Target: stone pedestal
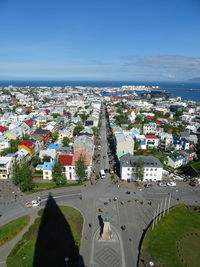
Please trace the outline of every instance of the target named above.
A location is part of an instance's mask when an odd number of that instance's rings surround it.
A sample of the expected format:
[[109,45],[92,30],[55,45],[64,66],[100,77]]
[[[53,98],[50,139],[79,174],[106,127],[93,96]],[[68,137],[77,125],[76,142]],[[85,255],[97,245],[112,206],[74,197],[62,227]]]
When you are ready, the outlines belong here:
[[110,225],[110,222],[106,221],[105,223],[104,221],[104,227],[102,235],[99,239],[99,240],[104,241],[114,241]]

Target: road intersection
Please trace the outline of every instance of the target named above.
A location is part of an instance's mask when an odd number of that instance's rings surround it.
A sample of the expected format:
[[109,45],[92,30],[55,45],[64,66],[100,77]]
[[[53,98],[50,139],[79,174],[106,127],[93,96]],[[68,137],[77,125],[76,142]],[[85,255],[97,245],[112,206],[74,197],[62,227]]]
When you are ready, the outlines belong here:
[[[0,221],[0,226],[11,220],[15,219],[26,214],[30,215],[32,219],[36,217],[36,211],[41,207],[27,209],[25,203],[40,195],[42,208],[46,203],[49,194],[50,192],[52,196],[59,205],[68,205],[78,209],[84,217],[84,221],[80,253],[83,257],[85,266],[90,267],[136,267],[137,263],[141,238],[144,232],[148,227],[152,221],[154,212],[158,205],[163,200],[171,194],[171,206],[183,203],[192,205],[196,204],[200,205],[200,188],[194,189],[184,185],[174,188],[159,188],[155,187],[146,189],[142,188],[129,188],[130,194],[126,194],[127,189],[118,187],[112,181],[109,174],[106,172],[106,179],[101,179],[95,184],[89,184],[86,186],[61,188],[34,194],[23,196],[16,201],[8,204],[0,203],[0,214],[2,214]],[[105,109],[103,109],[100,133],[101,140],[100,163],[99,169],[109,169],[109,158],[107,152],[108,147],[107,138],[107,133],[105,115]],[[115,242],[103,242],[98,240],[100,228],[98,216],[100,215],[104,218],[105,214],[109,214],[111,229],[115,237]],[[8,244],[5,248],[0,246],[0,267],[5,266],[6,257],[16,242],[14,240],[12,244]],[[120,228],[124,225],[126,226],[125,231]]]

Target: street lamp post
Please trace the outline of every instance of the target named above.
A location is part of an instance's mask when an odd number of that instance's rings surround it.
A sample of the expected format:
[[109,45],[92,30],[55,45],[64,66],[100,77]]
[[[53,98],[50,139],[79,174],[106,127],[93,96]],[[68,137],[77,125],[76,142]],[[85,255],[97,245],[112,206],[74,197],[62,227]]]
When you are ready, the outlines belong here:
[[69,259],[69,258],[70,257],[65,257],[64,259],[66,263],[66,267],[70,266],[68,265]]

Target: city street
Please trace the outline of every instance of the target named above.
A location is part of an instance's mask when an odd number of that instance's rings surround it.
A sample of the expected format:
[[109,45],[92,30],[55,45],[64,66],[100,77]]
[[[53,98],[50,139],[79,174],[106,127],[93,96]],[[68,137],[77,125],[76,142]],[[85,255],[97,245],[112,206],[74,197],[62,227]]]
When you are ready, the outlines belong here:
[[[171,197],[170,206],[176,205],[180,203],[200,205],[200,192],[199,187],[193,188],[183,184],[178,185],[174,188],[162,188],[158,187],[148,188],[129,188],[130,194],[126,193],[127,189],[118,187],[114,184],[110,178],[110,174],[106,173],[106,179],[100,179],[96,184],[78,187],[70,187],[51,190],[51,195],[59,205],[68,205],[77,208],[82,214],[84,218],[80,255],[83,256],[85,266],[89,267],[114,267],[137,266],[138,255],[141,238],[145,230],[152,221],[154,212],[158,205],[167,198]],[[0,203],[0,226],[11,220],[26,214],[30,214],[31,218],[35,218],[37,210],[44,206],[50,191],[21,196],[19,200],[7,203],[3,202]],[[101,143],[99,170],[109,169],[109,159],[107,153],[108,144],[107,141],[107,133],[105,115],[105,109],[103,108],[100,133]],[[98,217],[100,214],[104,219],[106,214],[108,215],[111,227],[115,240],[111,242],[98,241],[100,227]],[[14,240],[7,245],[0,248],[0,266],[5,266],[6,257],[17,241]],[[25,203],[30,200],[34,199],[38,196],[41,196],[41,207],[33,208],[26,208]],[[125,230],[122,230],[121,226],[125,226]]]

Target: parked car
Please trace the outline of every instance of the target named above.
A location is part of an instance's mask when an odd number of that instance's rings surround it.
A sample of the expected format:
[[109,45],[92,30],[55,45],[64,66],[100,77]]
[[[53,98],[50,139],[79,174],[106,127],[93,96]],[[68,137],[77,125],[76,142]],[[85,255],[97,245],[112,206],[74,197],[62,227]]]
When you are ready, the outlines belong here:
[[159,184],[158,182],[158,186],[162,187],[166,187],[167,186],[166,183],[164,183],[160,182]]
[[194,186],[195,186],[199,185],[199,181],[196,179],[192,180],[191,180],[189,184],[189,185]]
[[174,182],[169,182],[168,181],[167,186],[172,187],[176,186],[176,183]]
[[149,184],[144,184],[145,189],[146,188],[151,187],[153,187],[153,184],[147,183]]

